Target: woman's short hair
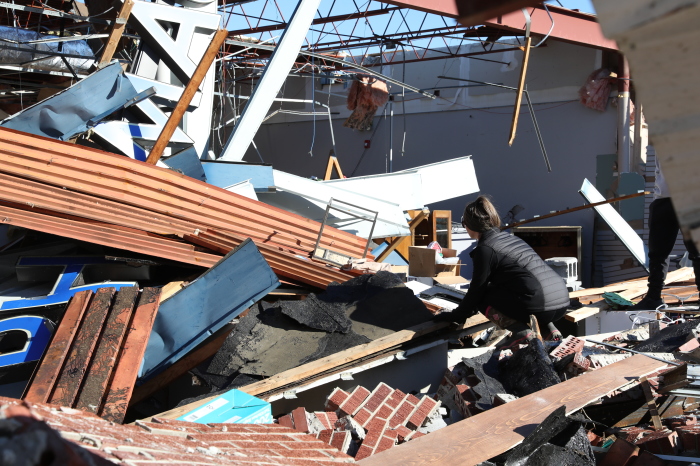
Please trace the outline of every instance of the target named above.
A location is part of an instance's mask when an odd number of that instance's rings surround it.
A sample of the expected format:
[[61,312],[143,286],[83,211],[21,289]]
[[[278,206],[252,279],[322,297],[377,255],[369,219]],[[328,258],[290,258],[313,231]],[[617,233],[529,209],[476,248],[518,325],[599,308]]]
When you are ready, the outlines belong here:
[[487,197],[482,195],[472,202],[466,205],[462,219],[462,225],[476,232],[484,232],[501,226],[501,221],[495,207]]

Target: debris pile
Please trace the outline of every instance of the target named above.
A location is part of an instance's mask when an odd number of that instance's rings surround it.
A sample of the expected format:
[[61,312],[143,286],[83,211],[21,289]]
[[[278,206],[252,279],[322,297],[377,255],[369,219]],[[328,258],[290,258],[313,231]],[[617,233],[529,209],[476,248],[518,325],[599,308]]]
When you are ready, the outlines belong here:
[[440,410],[440,402],[427,395],[417,396],[394,389],[384,383],[380,383],[373,391],[359,385],[349,393],[337,387],[328,397],[325,404],[325,411],[308,413],[302,406],[276,420],[282,426],[291,427],[302,432],[314,434],[318,438],[359,460],[387,450],[398,444],[402,444],[445,426]]

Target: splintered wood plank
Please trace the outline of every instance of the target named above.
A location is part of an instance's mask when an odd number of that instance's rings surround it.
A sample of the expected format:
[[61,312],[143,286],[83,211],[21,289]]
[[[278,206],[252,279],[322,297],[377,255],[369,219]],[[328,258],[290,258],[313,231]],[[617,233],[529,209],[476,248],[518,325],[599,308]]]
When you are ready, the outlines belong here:
[[475,465],[500,454],[519,444],[528,435],[550,414],[561,406],[566,406],[566,415],[571,414],[595,400],[643,376],[665,367],[664,363],[639,354],[629,358],[582,375],[458,422],[430,434],[359,461],[362,466],[384,466],[388,464],[414,465],[443,464]]
[[84,314],[89,304],[93,293],[89,291],[83,291],[75,294],[70,300],[63,317],[54,334],[47,351],[41,360],[33,377],[22,398],[28,402],[41,403],[48,402],[72,344],[77,333]]
[[114,303],[109,312],[102,336],[92,358],[75,406],[78,409],[94,413],[98,411],[103,399],[121,346],[138,296],[139,288],[134,286],[121,288],[117,294]]
[[55,389],[48,402],[62,406],[73,407],[101,332],[107,315],[112,303],[112,299],[116,290],[112,287],[106,287],[97,290],[85,314],[64,366],[58,378]]
[[146,350],[146,347],[159,306],[160,288],[144,288],[139,299],[138,306],[134,312],[132,319],[109,384],[109,388],[105,398],[104,404],[98,414],[103,418],[111,422],[122,423],[137,377],[140,365]]

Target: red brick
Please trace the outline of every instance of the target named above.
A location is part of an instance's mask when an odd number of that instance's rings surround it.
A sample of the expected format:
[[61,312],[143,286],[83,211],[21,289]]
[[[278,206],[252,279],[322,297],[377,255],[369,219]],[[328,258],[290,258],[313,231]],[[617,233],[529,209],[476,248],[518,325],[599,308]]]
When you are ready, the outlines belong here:
[[291,414],[295,429],[301,432],[308,433],[310,432],[309,426],[308,424],[307,413],[304,407],[300,407],[293,410]]
[[411,395],[408,396],[397,409],[392,416],[389,421],[389,427],[394,428],[400,425],[404,425],[406,421],[415,409],[416,404],[412,403],[409,397],[413,396]]
[[278,420],[279,425],[285,427],[294,429],[294,425],[292,417],[290,414],[286,414],[288,415],[281,416]]
[[326,429],[334,430],[335,424],[338,418],[336,414],[332,412],[314,412],[314,414],[324,427]]
[[425,435],[424,433],[415,431],[417,432],[413,432],[409,439],[410,440],[416,439]]
[[339,416],[350,415],[354,415],[359,409],[363,403],[370,394],[369,390],[363,387],[358,385],[355,389],[345,401],[340,405],[339,412]]
[[390,407],[393,409],[397,408],[399,405],[407,395],[400,390],[395,389],[389,398],[385,401],[385,405]]
[[676,432],[668,430],[662,430],[664,431],[653,432],[637,440],[635,443],[639,447],[652,453],[670,455],[675,455],[678,450],[678,435]]
[[700,445],[700,429],[694,426],[689,426],[687,427],[678,427],[675,429],[679,436],[680,443],[684,451],[689,452],[698,452]]
[[646,451],[642,450],[637,457],[632,458],[628,465],[629,466],[665,466],[667,463],[660,458]]
[[364,408],[361,408],[355,416],[353,416],[356,422],[363,426],[369,422],[372,416],[371,412]]
[[440,403],[427,396],[420,400],[420,401],[413,413],[411,415],[406,424],[409,428],[414,430],[418,429],[433,411],[439,406]]
[[325,430],[323,430],[319,432],[318,437],[319,440],[324,442],[328,444],[330,444],[333,433],[333,430],[329,429]]
[[379,418],[373,418],[366,427],[367,432],[382,432],[389,427],[387,420]]
[[585,344],[584,340],[574,336],[570,335],[563,340],[550,354],[555,360],[559,360],[566,356],[570,354],[579,352],[583,350]]
[[602,460],[603,461],[598,462],[598,466],[628,466],[633,458],[637,456],[639,452],[639,447],[620,438],[618,438],[610,448]]
[[588,370],[590,366],[590,361],[586,358],[578,351],[574,356],[574,358],[571,364],[577,371],[584,372]]
[[383,431],[369,431],[366,436],[362,443],[362,444],[372,448],[376,447],[380,440],[383,435]]
[[384,405],[380,407],[380,409],[375,413],[374,417],[386,420],[393,414],[394,410],[390,407],[386,405]]
[[365,401],[362,408],[366,409],[372,413],[375,413],[381,406],[386,399],[393,393],[393,389],[383,382],[379,384]]
[[372,455],[374,451],[374,447],[370,447],[365,445],[364,442],[363,443],[359,448],[355,456],[355,460],[358,461],[368,457]]
[[344,431],[339,432],[334,432],[330,444],[343,453],[347,453],[351,443],[352,439],[350,432]]
[[[374,453],[376,454],[389,449],[396,445],[397,439],[396,435],[390,436],[384,435],[375,449]],[[385,431],[388,433],[393,431]]]
[[325,410],[327,411],[334,412],[338,410],[341,404],[347,400],[350,395],[346,392],[339,388],[335,388],[328,397],[325,404]]
[[587,433],[587,437],[589,441],[592,446],[599,446],[603,443],[603,439],[594,432],[592,431],[588,431]]
[[403,442],[415,431],[413,431],[409,429],[405,426],[400,426],[393,430],[397,433],[397,437],[399,441],[399,442]]
[[693,338],[678,348],[678,351],[685,352],[691,351],[699,347],[700,347],[700,342],[695,338]]
[[470,386],[464,385],[459,384],[455,386],[457,392],[463,400],[470,402],[476,402],[478,399],[477,395],[473,391]]

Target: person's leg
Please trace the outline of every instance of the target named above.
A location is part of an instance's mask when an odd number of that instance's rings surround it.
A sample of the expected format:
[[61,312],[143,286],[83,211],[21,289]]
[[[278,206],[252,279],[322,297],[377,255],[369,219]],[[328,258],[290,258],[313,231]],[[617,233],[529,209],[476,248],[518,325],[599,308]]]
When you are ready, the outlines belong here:
[[508,315],[487,304],[478,307],[480,312],[489,320],[501,329],[510,331],[511,335],[496,346],[499,349],[509,349],[533,339],[535,335],[528,325],[529,321],[529,315],[527,320],[523,320],[523,315],[512,313]]
[[[546,311],[534,314],[538,321],[542,333],[545,340],[552,341],[558,341],[562,340],[563,336],[554,323],[562,318],[566,313],[569,307],[565,307],[560,309],[551,311]],[[546,328],[548,329],[548,333],[546,336],[544,330]]]
[[700,254],[692,240],[688,240],[684,238],[684,243],[687,250],[689,254],[689,258],[692,262],[695,275],[695,281],[698,291],[700,291]]
[[653,200],[649,208],[649,268],[648,289],[645,298],[630,309],[654,309],[663,304],[661,294],[668,269],[668,258],[674,246],[678,233],[679,227],[670,197]]

